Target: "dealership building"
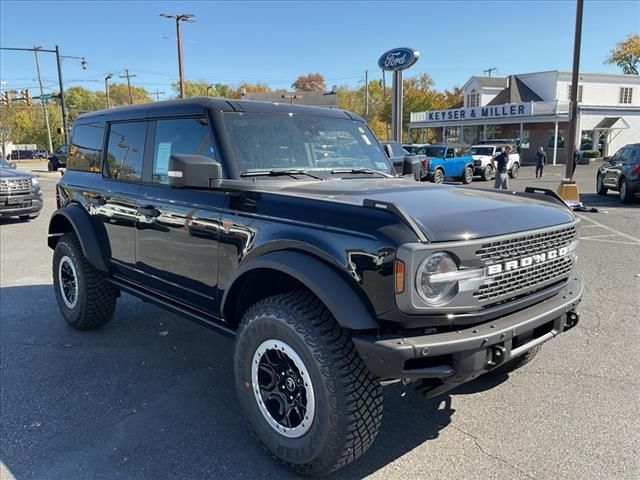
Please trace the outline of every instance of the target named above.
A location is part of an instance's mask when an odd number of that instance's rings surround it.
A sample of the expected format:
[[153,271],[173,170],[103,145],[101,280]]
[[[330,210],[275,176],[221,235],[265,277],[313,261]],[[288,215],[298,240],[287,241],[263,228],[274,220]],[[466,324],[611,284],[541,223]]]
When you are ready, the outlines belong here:
[[[568,136],[568,123],[570,112],[571,72],[547,71],[499,77],[472,77],[463,85],[464,101],[452,109],[417,112],[411,112],[409,128],[410,135],[419,141],[456,142],[470,145],[480,140],[503,139],[514,139],[519,141],[523,161],[532,161],[538,147],[544,146],[550,164],[564,163],[568,156],[565,140]],[[611,155],[625,144],[640,142],[640,76],[635,75],[582,73],[579,77],[578,90],[578,111],[576,145],[582,150],[600,150],[603,156]]]

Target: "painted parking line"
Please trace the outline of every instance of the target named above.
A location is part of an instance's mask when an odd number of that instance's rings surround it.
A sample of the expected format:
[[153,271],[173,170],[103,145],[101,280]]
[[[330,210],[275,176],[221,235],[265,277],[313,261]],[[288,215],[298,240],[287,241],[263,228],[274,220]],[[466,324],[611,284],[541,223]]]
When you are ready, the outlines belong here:
[[[577,214],[581,219],[591,223],[595,226],[599,227],[614,233],[614,234],[632,241],[632,244],[640,245],[640,239],[631,235],[625,233],[611,227],[603,224],[583,215]],[[593,239],[595,241],[616,242],[612,240],[598,239]],[[585,239],[589,239],[587,236]]]

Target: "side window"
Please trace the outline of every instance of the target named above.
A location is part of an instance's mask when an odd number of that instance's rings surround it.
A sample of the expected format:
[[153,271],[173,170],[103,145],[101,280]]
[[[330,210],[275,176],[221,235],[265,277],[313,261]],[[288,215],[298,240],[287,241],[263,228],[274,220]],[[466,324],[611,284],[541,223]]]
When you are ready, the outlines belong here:
[[104,176],[120,180],[136,182],[141,182],[147,124],[147,122],[134,122],[130,123],[116,123],[110,124],[106,160],[104,171]]
[[[104,132],[104,126],[100,123],[76,124],[73,129],[67,164],[67,168],[71,170],[79,170],[95,172],[100,172],[101,154]],[[62,146],[60,150],[62,154]]]
[[152,179],[153,183],[168,184],[167,174],[170,155],[175,154],[196,154],[203,155],[215,160],[216,156],[211,139],[209,126],[205,118],[158,120],[156,124],[156,129],[153,158]]
[[391,144],[393,151],[393,156],[396,157],[400,157],[405,156],[405,153],[402,147],[399,143],[393,143]]
[[446,158],[453,158],[454,156],[454,149],[452,148],[448,148],[446,154]]

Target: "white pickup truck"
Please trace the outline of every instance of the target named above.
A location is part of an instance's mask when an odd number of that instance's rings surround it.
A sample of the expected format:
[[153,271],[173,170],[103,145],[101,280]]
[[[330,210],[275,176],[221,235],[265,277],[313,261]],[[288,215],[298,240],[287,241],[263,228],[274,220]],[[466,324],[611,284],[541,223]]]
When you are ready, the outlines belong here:
[[[494,179],[495,173],[491,163],[491,159],[502,152],[502,149],[507,145],[501,144],[494,145],[488,144],[475,145],[470,148],[470,153],[473,159],[474,171],[474,175],[480,175],[483,181]],[[520,157],[516,150],[515,146],[512,146],[512,152],[509,156],[508,171],[510,177],[515,178],[518,176],[520,164]]]

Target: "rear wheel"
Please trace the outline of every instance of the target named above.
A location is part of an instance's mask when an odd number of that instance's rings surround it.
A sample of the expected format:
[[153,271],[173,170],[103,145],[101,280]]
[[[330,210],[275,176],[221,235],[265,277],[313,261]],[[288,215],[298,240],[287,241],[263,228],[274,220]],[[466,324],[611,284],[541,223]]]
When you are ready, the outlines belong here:
[[377,379],[369,372],[356,351],[348,332],[339,326],[321,302],[309,292],[298,291],[267,298],[257,303],[245,313],[237,335],[234,360],[236,387],[240,403],[257,437],[272,454],[299,473],[310,475],[323,475],[343,467],[363,454],[376,438],[382,418],[382,389]]
[[463,176],[461,178],[462,183],[467,184],[471,183],[473,180],[473,176],[474,172],[473,171],[473,167],[469,166],[468,165],[465,169]]
[[608,188],[603,185],[603,180],[602,176],[599,172],[596,179],[596,190],[598,195],[607,195],[608,189]]
[[444,174],[442,170],[440,169],[436,169],[433,175],[433,182],[438,184],[442,184],[444,181]]
[[78,330],[85,330],[98,328],[110,321],[114,313],[118,292],[116,288],[108,282],[105,273],[98,270],[91,266],[84,256],[80,243],[74,234],[68,233],[59,240],[55,248],[53,258],[53,280],[56,299],[61,312],[64,318],[71,327]]
[[484,167],[484,168],[481,175],[482,180],[487,181],[492,180],[494,177],[494,171],[492,165],[488,165]]
[[519,165],[518,163],[514,163],[510,171],[509,170],[509,175],[511,178],[515,178],[518,176],[519,172]]
[[53,160],[49,160],[47,163],[47,170],[51,172],[52,171],[56,170],[52,161]]
[[631,203],[634,197],[634,196],[629,190],[626,178],[622,178],[620,181],[619,188],[619,197],[623,204],[624,203]]

